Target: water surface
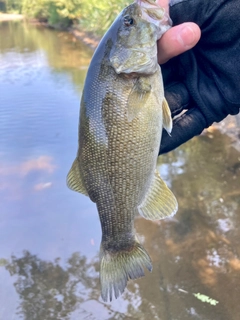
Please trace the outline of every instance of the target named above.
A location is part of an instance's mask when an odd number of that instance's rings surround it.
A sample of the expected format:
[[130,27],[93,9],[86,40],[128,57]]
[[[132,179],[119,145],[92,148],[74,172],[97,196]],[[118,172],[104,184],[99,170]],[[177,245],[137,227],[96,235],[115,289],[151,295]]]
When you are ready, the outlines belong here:
[[[77,151],[77,137],[79,105],[84,80],[92,52],[67,33],[45,29],[18,22],[8,22],[0,24],[0,222],[0,319],[19,320],[77,319],[104,320],[110,319],[207,320],[238,320],[240,312],[239,298],[240,294],[240,153],[233,147],[230,138],[216,130],[196,138],[174,151],[161,157],[159,167],[162,176],[174,192],[179,202],[179,210],[174,218],[156,223],[138,217],[135,224],[138,235],[153,260],[153,272],[140,279],[130,283],[122,296],[111,303],[103,303],[100,297],[98,252],[101,236],[100,224],[95,206],[88,198],[67,189],[65,178]],[[193,293],[201,293],[218,302],[215,306],[199,300]]]

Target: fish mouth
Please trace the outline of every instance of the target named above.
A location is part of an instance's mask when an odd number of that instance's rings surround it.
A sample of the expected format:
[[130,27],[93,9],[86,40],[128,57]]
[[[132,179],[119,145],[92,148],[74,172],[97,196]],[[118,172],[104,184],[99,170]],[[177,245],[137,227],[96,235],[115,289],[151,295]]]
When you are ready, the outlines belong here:
[[151,0],[135,0],[137,5],[139,5],[141,12],[141,18],[153,24],[157,27],[158,31],[157,37],[158,41],[164,33],[173,25],[172,21],[170,17],[164,8],[160,7],[155,1]]

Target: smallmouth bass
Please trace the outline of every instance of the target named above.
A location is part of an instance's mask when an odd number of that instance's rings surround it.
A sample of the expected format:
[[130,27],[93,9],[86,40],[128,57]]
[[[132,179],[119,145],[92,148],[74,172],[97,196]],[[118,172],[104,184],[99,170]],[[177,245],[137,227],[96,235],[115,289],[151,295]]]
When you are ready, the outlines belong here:
[[89,67],[81,100],[79,134],[79,147],[77,156],[67,177],[67,183],[70,189],[89,196],[92,201],[96,203],[102,228],[102,239],[100,251],[100,272],[101,294],[104,301],[111,300],[113,296],[118,297],[124,290],[129,279],[134,279],[144,276],[144,268],[152,271],[152,264],[149,255],[137,239],[134,229],[134,218],[139,213],[146,219],[157,220],[174,215],[177,210],[177,202],[174,196],[160,177],[156,167],[162,131],[163,126],[169,133],[172,128],[171,112],[165,99],[161,73],[157,60],[157,47],[156,42],[169,27],[169,19],[162,8],[158,7],[153,0],[135,1],[121,12],[103,38],[95,52]]

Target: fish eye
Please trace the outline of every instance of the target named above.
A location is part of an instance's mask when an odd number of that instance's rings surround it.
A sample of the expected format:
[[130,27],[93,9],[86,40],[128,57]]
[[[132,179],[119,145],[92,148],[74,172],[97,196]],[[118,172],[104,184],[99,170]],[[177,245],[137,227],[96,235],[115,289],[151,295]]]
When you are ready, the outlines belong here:
[[133,25],[134,21],[132,17],[128,15],[124,17],[124,25],[128,27],[131,25]]

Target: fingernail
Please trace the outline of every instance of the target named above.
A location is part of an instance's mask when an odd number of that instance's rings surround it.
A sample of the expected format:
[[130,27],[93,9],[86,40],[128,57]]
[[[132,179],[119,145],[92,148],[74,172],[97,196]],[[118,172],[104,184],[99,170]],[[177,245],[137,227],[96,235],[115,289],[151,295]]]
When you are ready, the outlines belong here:
[[182,46],[183,45],[185,47],[191,47],[195,44],[196,40],[196,35],[193,29],[189,26],[183,26],[183,27],[178,36],[178,40]]

